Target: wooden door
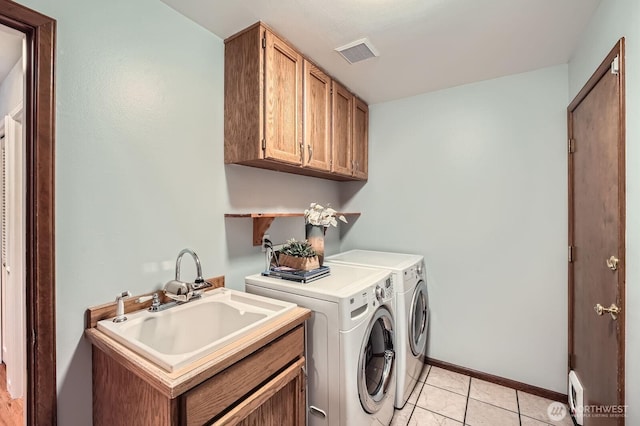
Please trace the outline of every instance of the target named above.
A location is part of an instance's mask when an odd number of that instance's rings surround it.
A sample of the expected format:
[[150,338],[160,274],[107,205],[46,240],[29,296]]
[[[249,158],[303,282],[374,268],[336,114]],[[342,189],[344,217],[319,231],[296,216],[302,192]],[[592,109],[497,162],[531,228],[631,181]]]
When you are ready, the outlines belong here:
[[[584,388],[584,403],[588,410],[599,407],[610,409],[624,405],[624,374],[625,304],[624,297],[625,275],[625,194],[624,96],[623,39],[621,40],[568,108],[569,136],[569,242],[572,253],[569,274],[569,369],[575,371]],[[584,426],[624,424],[624,418],[614,415],[594,416],[584,411]],[[598,309],[598,304],[606,309],[614,305],[621,310],[617,318]]]
[[368,107],[366,103],[361,100],[356,98],[354,104],[354,110],[353,117],[354,121],[353,130],[353,147],[352,151],[353,161],[353,176],[359,179],[367,180],[368,174]]
[[305,112],[303,123],[304,138],[303,143],[303,166],[319,170],[330,171],[331,149],[331,79],[313,64],[304,60],[304,104]]
[[265,139],[263,147],[265,158],[298,165],[301,165],[302,121],[302,75],[303,59],[299,53],[270,31],[265,29],[265,35],[264,116],[264,133]]
[[353,96],[346,88],[333,80],[332,85],[332,172],[339,174],[350,176],[352,175],[352,135]]

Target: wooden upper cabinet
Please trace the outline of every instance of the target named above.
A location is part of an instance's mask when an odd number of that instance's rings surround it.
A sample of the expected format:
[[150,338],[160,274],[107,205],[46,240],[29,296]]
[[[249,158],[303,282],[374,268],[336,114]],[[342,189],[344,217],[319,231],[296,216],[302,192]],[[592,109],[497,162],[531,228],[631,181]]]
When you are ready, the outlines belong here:
[[304,136],[303,143],[303,166],[319,170],[330,171],[331,151],[331,78],[310,62],[304,59],[304,106],[303,129]]
[[368,116],[367,107],[345,88],[305,58],[287,42],[263,24],[259,22],[225,40],[225,57],[224,156],[226,164],[239,164],[337,180],[367,180],[367,138]]
[[263,158],[262,141],[264,137],[263,133],[264,111],[263,86],[264,58],[262,43],[263,36],[261,26],[255,25],[225,41],[224,110],[224,153],[225,163],[234,163],[247,164]]
[[301,55],[273,33],[266,29],[264,31],[265,43],[265,64],[264,87],[265,121],[264,125],[265,143],[265,158],[278,160],[294,164],[301,164],[302,154],[300,149],[302,142],[302,82],[303,60]]
[[303,67],[302,56],[294,49],[264,26],[256,24],[226,41],[225,54],[225,163],[236,163],[259,166],[266,159],[296,165],[301,165],[302,121],[302,75]]
[[352,142],[353,146],[352,152],[353,162],[353,177],[366,180],[368,177],[368,120],[369,116],[367,104],[356,97],[354,101],[353,116],[354,123],[353,128],[353,138]]
[[333,146],[332,153],[332,172],[339,174],[350,176],[352,175],[352,140],[353,132],[352,128],[353,124],[352,120],[353,114],[353,95],[343,86],[336,81],[332,81],[332,142]]

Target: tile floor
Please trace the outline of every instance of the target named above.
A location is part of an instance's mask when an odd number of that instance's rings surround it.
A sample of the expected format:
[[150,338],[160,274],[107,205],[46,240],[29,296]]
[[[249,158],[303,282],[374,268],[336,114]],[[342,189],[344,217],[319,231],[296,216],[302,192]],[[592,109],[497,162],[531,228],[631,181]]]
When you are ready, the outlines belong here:
[[427,365],[404,409],[395,411],[391,426],[543,426],[550,425],[573,426],[573,422],[568,415],[559,422],[550,420],[547,414],[547,408],[553,401],[523,392],[439,368]]

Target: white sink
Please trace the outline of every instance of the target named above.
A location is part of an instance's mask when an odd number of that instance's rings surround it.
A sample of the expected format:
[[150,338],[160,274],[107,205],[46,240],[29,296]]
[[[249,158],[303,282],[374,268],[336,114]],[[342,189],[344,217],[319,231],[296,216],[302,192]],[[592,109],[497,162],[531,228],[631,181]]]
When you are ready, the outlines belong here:
[[97,328],[130,349],[168,371],[172,372],[244,336],[254,329],[294,308],[295,304],[224,288],[205,292],[201,298],[158,312],[150,312],[146,310],[126,315],[127,321],[115,324],[111,319],[98,321]]

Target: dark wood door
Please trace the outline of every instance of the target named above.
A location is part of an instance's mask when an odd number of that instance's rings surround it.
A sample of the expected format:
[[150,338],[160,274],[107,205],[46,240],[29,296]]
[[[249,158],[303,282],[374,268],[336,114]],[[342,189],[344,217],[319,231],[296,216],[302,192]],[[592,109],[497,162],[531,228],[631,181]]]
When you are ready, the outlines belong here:
[[[623,40],[610,54],[569,107],[569,242],[572,249],[569,273],[569,368],[576,372],[584,388],[584,426],[624,424],[624,419],[617,414],[618,407],[624,404],[624,291],[625,279],[624,270],[625,188]],[[593,410],[604,410],[605,415],[593,415]],[[607,312],[609,308],[614,311],[619,308],[618,316]]]

